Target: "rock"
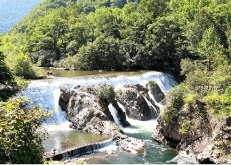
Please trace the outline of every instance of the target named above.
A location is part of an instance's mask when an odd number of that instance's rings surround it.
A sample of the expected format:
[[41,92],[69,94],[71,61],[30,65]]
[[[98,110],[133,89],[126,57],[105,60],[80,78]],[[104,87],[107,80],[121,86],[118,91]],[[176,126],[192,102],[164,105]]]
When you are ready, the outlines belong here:
[[228,115],[225,119],[225,125],[230,126],[231,126],[231,114],[229,117]]
[[132,153],[136,153],[134,154],[141,152],[145,149],[145,145],[146,145],[144,141],[139,139],[134,139],[136,138],[129,137],[125,135],[119,135],[121,136],[117,136],[116,141],[116,145],[117,145],[119,150],[122,151],[130,152]]
[[53,72],[51,71],[47,71],[46,74],[49,75],[53,75]]
[[166,144],[166,141],[162,133],[159,132],[159,130],[155,129],[153,135],[152,133],[152,138],[156,141],[160,143]]
[[151,94],[152,94],[156,101],[156,102],[164,104],[164,100],[165,96],[163,92],[161,90],[158,84],[154,81],[150,80],[146,85],[147,86],[145,87],[149,89]]
[[[152,136],[153,139],[163,144],[166,144],[176,149],[180,152],[184,152],[188,155],[194,155],[198,163],[204,163],[208,164],[213,163],[219,163],[226,164],[230,161],[227,158],[230,153],[231,134],[230,133],[230,124],[231,116],[224,118],[223,122],[219,122],[213,117],[213,113],[206,109],[206,104],[201,101],[197,100],[190,103],[193,105],[188,105],[178,109],[173,112],[178,114],[174,115],[167,123],[164,119],[165,116],[159,116],[157,120],[158,122],[157,128],[154,132]],[[171,107],[167,106],[162,111],[171,109]],[[168,115],[172,115],[170,111],[168,111]],[[181,132],[183,128],[185,132]],[[227,156],[220,156],[225,155]]]
[[196,160],[195,156],[190,154],[185,153],[187,152],[182,151],[178,153],[178,155],[171,160],[166,162],[166,163],[177,162],[177,164],[197,164],[198,162]]
[[109,102],[115,107],[117,115],[120,121],[122,126],[127,126],[131,125],[126,121],[126,116],[122,109],[118,105],[115,99],[110,97],[110,100],[107,99],[108,95],[104,93],[106,96],[99,96],[99,95],[105,87],[109,90],[109,85],[103,84],[99,84],[95,86],[94,85],[80,86],[75,86],[74,89],[69,89],[63,86],[60,90],[60,94],[59,103],[62,109],[67,112],[68,118],[72,124],[71,125],[72,128],[90,133],[97,134],[102,134],[109,135],[113,137],[116,137],[118,146],[121,151],[131,152],[135,153],[143,150],[144,146],[144,142],[141,140],[136,140],[138,139],[128,137],[122,134],[119,126],[115,123],[113,118],[108,108]]
[[143,121],[146,121],[154,118],[158,116],[157,115],[159,108],[160,107],[156,106],[152,99],[148,96],[148,89],[144,87],[139,84],[134,85],[130,84],[127,84],[123,86],[123,88],[117,91],[118,94],[116,98],[117,101],[124,106],[126,113],[126,115],[130,118]]

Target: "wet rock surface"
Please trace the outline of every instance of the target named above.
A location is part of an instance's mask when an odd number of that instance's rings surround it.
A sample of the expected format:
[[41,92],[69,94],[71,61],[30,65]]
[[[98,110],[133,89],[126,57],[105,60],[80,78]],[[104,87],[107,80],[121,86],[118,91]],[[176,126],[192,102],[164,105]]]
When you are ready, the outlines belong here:
[[146,87],[150,92],[153,96],[155,98],[156,102],[164,104],[164,100],[165,96],[163,92],[161,90],[157,83],[154,81],[150,80],[146,85]]
[[157,117],[157,113],[159,112],[159,108],[149,96],[148,93],[149,90],[139,84],[134,85],[130,84],[125,84],[122,89],[117,90],[117,95],[116,99],[118,102],[124,106],[127,116],[130,118],[143,121],[146,121],[154,118]]
[[[121,151],[133,152],[134,153],[140,150],[145,147],[145,143],[141,140],[129,137],[123,138],[125,137],[121,132],[119,126],[115,123],[113,118],[109,110],[108,105],[111,104],[115,107],[117,116],[122,126],[127,126],[131,125],[126,121],[126,115],[118,105],[116,100],[112,97],[110,97],[112,93],[107,93],[108,90],[101,90],[104,89],[110,89],[109,85],[103,84],[99,84],[95,86],[94,85],[80,86],[75,86],[74,89],[69,89],[63,86],[60,90],[61,92],[59,100],[59,104],[64,111],[67,112],[68,118],[71,123],[71,127],[77,130],[85,131],[86,132],[96,134],[103,134],[113,136],[116,140],[116,144]],[[106,95],[99,96],[103,93]]]
[[[169,123],[165,123],[161,116],[158,117],[158,123],[157,127],[152,136],[154,140],[163,144],[168,145],[176,149],[181,152],[184,152],[188,155],[193,155],[198,163],[203,163],[207,164],[216,163],[222,163],[227,164],[231,163],[230,155],[231,143],[231,137],[230,126],[231,116],[226,117],[223,122],[219,122],[213,117],[213,113],[206,109],[206,104],[200,101],[196,100],[192,104],[187,106],[178,112],[178,115],[169,121]],[[186,132],[182,132],[182,123],[185,124],[187,120],[190,123]]]

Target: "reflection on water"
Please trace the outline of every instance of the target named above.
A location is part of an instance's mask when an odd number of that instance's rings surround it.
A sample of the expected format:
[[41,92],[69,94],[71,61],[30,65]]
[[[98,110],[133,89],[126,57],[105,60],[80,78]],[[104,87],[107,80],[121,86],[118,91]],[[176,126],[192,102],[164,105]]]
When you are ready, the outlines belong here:
[[121,71],[122,72],[114,71],[87,71],[71,70],[56,69],[48,68],[41,68],[45,70],[53,73],[52,76],[59,77],[79,77],[93,75],[93,76],[100,75],[118,74],[132,74],[146,72],[148,71]]
[[88,134],[88,133],[79,132],[72,130],[67,130],[63,131],[55,131],[49,132],[49,138],[44,141],[43,145],[45,148],[45,152],[48,152],[52,150],[52,149],[56,149],[56,151],[59,151],[64,150],[69,148],[73,148],[73,147],[87,144],[100,141],[105,140],[109,138],[109,136],[103,135]]

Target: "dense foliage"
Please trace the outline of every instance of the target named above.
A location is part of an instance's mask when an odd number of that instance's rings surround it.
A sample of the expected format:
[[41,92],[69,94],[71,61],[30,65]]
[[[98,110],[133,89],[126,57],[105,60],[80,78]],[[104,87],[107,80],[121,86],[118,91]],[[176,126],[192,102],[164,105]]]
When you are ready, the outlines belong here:
[[[206,52],[206,60],[197,61],[193,61],[188,59],[182,59],[181,64],[182,69],[181,74],[184,74],[186,77],[185,81],[176,87],[172,88],[169,92],[166,99],[167,104],[163,111],[162,110],[161,116],[166,125],[173,119],[178,116],[178,112],[189,106],[194,106],[195,102],[201,102],[206,105],[206,110],[201,111],[198,107],[198,111],[200,119],[203,120],[205,117],[204,112],[208,111],[212,113],[214,118],[215,118],[219,121],[223,120],[225,116],[231,115],[231,68],[228,62],[228,58],[219,51],[220,47],[217,47],[213,49],[216,53],[209,57],[209,51]],[[186,134],[190,130],[190,126],[191,120],[185,120],[181,123],[182,127],[179,133]],[[212,33],[208,35],[211,37]],[[210,47],[207,44],[206,47]]]
[[43,159],[43,148],[41,143],[43,138],[42,134],[45,132],[39,130],[39,123],[47,117],[52,115],[48,113],[43,111],[36,106],[32,110],[27,109],[25,105],[26,105],[27,101],[23,99],[13,99],[15,100],[10,100],[6,103],[0,106],[0,121],[1,125],[0,130],[0,152],[1,156],[0,161],[1,164],[7,164],[5,163],[14,164],[18,163],[22,164],[26,163],[27,164],[37,164],[42,163]]
[[5,56],[0,50],[0,101],[4,101],[8,99],[11,96],[17,92],[21,90],[25,89],[26,85],[27,87],[28,82],[21,79],[22,78],[16,77],[16,79],[13,73],[10,69],[5,60]]
[[[0,34],[3,40],[0,51],[0,100],[8,98],[9,90],[15,89],[15,76],[20,76],[26,78],[32,78],[39,74],[32,66],[51,66],[83,70],[116,70],[145,69],[167,71],[184,76],[185,81],[170,91],[166,99],[167,105],[161,116],[167,125],[178,114],[178,112],[188,105],[193,104],[194,100],[199,100],[207,105],[207,110],[212,111],[217,119],[221,120],[224,116],[231,115],[231,70],[230,66],[231,58],[230,52],[231,26],[231,0],[171,0],[167,2],[163,0],[79,0],[45,0],[32,10],[28,16],[15,26],[6,34]],[[36,113],[40,111],[36,106],[35,110],[27,111],[20,107],[22,101],[16,100],[0,108],[1,126],[1,140],[0,151],[2,156],[1,163],[41,163],[41,151],[40,138],[32,130],[37,127],[38,121],[46,115]],[[115,94],[111,85],[99,90],[98,95],[100,99],[109,102]],[[191,121],[184,119],[182,125],[181,133],[185,135],[190,128]],[[199,115],[203,120],[203,112]]]
[[207,1],[201,0],[173,0],[169,2],[162,0],[155,0],[129,1],[117,0],[111,1],[103,0],[92,1],[72,0],[45,0],[32,10],[30,14],[26,17],[7,34],[3,37],[4,45],[1,50],[11,57],[7,61],[12,66],[12,59],[23,54],[29,61],[38,66],[50,66],[61,67],[69,69],[92,70],[117,70],[140,69],[166,70],[178,74],[180,73],[180,60],[187,58],[192,59],[207,60],[207,66],[209,71],[211,61],[214,55],[218,53],[228,57],[229,53],[230,39],[230,32],[231,2],[212,0]]

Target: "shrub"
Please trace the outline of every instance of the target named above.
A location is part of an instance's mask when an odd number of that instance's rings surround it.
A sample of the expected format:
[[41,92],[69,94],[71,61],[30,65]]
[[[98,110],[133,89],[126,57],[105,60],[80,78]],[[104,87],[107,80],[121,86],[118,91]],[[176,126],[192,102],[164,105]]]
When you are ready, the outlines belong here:
[[108,85],[106,86],[102,87],[104,88],[99,89],[98,93],[98,97],[103,100],[105,100],[109,102],[110,102],[114,99],[116,95],[114,91],[114,89],[112,85]]
[[183,105],[184,101],[185,94],[188,92],[188,87],[185,83],[181,83],[179,86],[172,88],[169,92],[166,97],[166,100],[167,104],[162,111],[161,114],[160,114],[165,124],[167,124],[175,117],[177,117],[178,113],[181,109]]
[[2,103],[0,107],[0,119],[1,123],[0,132],[0,153],[1,157],[0,162],[2,164],[8,163],[13,164],[18,163],[22,164],[25,163],[29,164],[36,163],[41,163],[43,159],[42,137],[41,132],[38,132],[39,125],[42,120],[52,115],[43,111],[36,106],[30,110],[26,108],[26,104],[29,102],[24,99],[16,99],[10,100],[6,103]]
[[155,81],[151,80],[148,81],[148,82],[152,88],[157,87],[159,87],[157,83]]
[[186,135],[188,131],[192,128],[191,123],[191,121],[189,120],[187,120],[183,118],[183,121],[181,125],[181,129],[179,131],[181,134]]
[[14,73],[17,77],[18,76],[26,78],[32,78],[30,77],[35,76],[35,71],[34,71],[30,62],[28,59],[28,56],[24,55],[25,54],[21,54],[17,56],[14,63]]

